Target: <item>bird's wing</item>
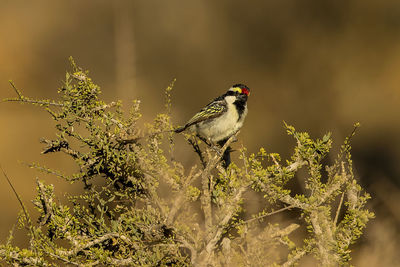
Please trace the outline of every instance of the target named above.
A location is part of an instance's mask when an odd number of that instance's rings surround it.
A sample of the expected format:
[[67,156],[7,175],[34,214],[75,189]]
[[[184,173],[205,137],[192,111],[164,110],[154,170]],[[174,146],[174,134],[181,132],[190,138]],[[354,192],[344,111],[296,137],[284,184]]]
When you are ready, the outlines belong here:
[[227,109],[227,105],[226,100],[222,99],[220,100],[214,101],[210,103],[202,109],[196,114],[186,123],[185,128],[198,123],[204,121],[218,117],[224,113]]

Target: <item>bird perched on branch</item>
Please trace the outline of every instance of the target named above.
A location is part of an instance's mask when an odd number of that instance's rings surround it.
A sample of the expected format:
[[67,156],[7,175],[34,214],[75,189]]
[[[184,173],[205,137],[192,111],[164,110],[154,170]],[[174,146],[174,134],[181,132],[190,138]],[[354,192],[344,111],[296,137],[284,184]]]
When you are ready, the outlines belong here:
[[[230,137],[239,131],[242,126],[248,111],[247,106],[247,100],[251,90],[246,85],[240,84],[235,84],[224,94],[216,98],[202,109],[189,120],[185,125],[174,130],[177,133],[187,130],[195,133],[201,138],[212,143],[216,143],[222,147]],[[226,167],[230,164],[230,147],[225,152],[223,159]]]

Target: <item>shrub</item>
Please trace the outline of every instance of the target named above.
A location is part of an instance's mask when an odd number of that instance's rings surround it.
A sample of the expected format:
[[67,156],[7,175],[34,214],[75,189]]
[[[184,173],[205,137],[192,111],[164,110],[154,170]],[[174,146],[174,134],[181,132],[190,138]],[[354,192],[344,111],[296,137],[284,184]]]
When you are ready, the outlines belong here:
[[[29,244],[26,249],[12,245],[12,232],[7,243],[0,246],[0,256],[3,261],[17,265],[49,266],[63,264],[90,266],[95,265],[184,266],[260,266],[271,265],[292,266],[307,254],[313,255],[323,266],[347,265],[350,260],[350,245],[359,238],[368,221],[374,215],[364,207],[370,195],[363,193],[354,176],[350,151],[350,140],[354,133],[347,137],[332,165],[322,164],[333,144],[329,133],[320,139],[312,139],[307,133],[296,131],[294,127],[285,124],[286,131],[296,142],[292,156],[284,162],[277,153],[267,153],[263,147],[256,153],[248,153],[245,148],[240,148],[240,161],[224,169],[220,161],[222,153],[233,141],[233,136],[223,148],[209,147],[191,135],[183,135],[200,157],[202,165],[187,168],[173,158],[174,144],[170,112],[171,106],[170,95],[173,83],[166,90],[166,112],[157,115],[153,122],[141,128],[137,125],[140,118],[139,101],[134,101],[129,116],[125,118],[120,102],[105,103],[100,98],[100,89],[84,71],[77,67],[71,58],[72,72],[67,72],[65,81],[59,90],[60,100],[37,100],[26,97],[14,86],[18,97],[4,100],[38,105],[46,109],[55,123],[57,134],[54,140],[42,139],[45,146],[43,153],[64,153],[74,160],[79,171],[71,175],[36,164],[31,165],[38,170],[53,174],[71,183],[82,182],[85,190],[82,194],[68,194],[68,203],[61,203],[55,198],[55,187],[37,179],[37,196],[33,202],[40,216],[37,223],[32,222],[27,211],[23,206],[19,218],[19,226],[29,229]],[[264,209],[249,219],[242,216],[246,206],[244,194],[253,191],[262,196]],[[294,195],[288,188],[288,183],[300,169],[306,170],[305,193]],[[301,215],[289,224],[269,223],[268,216],[296,209]],[[294,242],[292,236],[301,226],[308,230],[301,241]]]

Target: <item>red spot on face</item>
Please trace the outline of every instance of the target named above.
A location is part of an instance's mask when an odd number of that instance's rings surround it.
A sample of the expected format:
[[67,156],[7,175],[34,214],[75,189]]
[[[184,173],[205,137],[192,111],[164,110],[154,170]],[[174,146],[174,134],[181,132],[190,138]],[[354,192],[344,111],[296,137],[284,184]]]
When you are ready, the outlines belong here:
[[247,95],[248,97],[250,93],[248,89],[244,88],[240,88],[242,89],[242,93]]

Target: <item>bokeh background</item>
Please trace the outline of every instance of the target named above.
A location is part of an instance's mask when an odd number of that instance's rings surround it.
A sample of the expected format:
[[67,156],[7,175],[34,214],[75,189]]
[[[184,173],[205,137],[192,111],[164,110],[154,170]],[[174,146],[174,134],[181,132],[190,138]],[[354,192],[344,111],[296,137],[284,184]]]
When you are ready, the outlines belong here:
[[[207,0],[85,1],[0,1],[0,98],[16,96],[7,81],[12,79],[25,95],[37,98],[54,98],[68,68],[68,57],[73,56],[79,65],[91,71],[91,76],[101,86],[106,102],[122,99],[127,106],[133,98],[142,100],[143,121],[149,121],[163,109],[163,90],[173,79],[177,79],[173,93],[173,122],[179,125],[205,104],[235,83],[246,83],[252,91],[249,101],[249,115],[240,136],[238,147],[242,143],[252,152],[263,146],[269,151],[288,156],[294,143],[284,132],[283,120],[300,130],[307,131],[315,138],[329,131],[333,132],[335,152],[346,135],[351,132],[353,123],[360,122],[362,126],[353,141],[355,169],[361,183],[373,197],[370,208],[376,212],[376,218],[369,223],[364,236],[354,250],[352,263],[357,266],[395,266],[400,264],[400,204],[400,116],[400,2],[396,0],[362,0],[340,1],[336,0],[274,1]],[[0,103],[0,163],[11,178],[17,190],[32,213],[34,209],[29,201],[34,197],[36,176],[55,184],[61,200],[63,191],[81,190],[81,185],[71,185],[29,169],[25,164],[35,162],[67,170],[75,167],[65,156],[41,156],[40,137],[54,137],[54,126],[47,113],[37,107],[8,103]],[[20,207],[5,179],[0,178],[0,241],[4,242],[17,217]],[[187,153],[185,164],[195,164],[197,160],[187,147],[177,147],[178,153]],[[23,244],[23,234],[16,235],[17,243]]]

